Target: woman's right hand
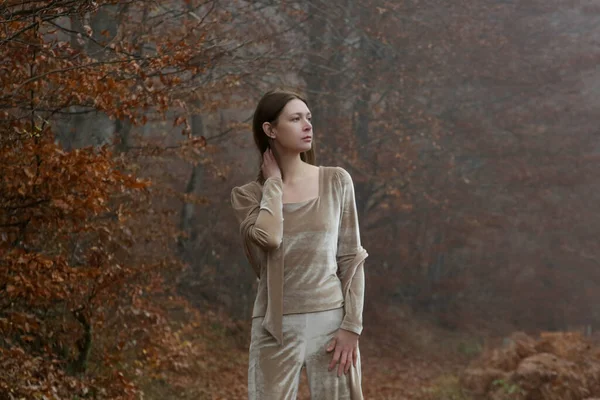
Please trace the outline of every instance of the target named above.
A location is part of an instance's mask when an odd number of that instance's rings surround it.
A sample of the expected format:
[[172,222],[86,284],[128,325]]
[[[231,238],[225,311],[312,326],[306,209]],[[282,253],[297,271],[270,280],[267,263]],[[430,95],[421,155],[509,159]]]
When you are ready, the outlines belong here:
[[281,171],[273,153],[271,148],[268,148],[263,154],[263,161],[261,165],[262,173],[265,180],[269,178],[274,177],[282,178]]

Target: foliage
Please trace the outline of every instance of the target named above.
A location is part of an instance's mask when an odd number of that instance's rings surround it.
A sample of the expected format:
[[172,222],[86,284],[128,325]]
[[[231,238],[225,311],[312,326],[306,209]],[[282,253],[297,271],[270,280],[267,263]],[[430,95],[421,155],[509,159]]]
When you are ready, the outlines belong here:
[[461,376],[461,386],[476,399],[566,399],[594,398],[600,394],[600,364],[598,360],[598,349],[592,343],[577,332],[542,332],[537,339],[517,332],[510,337],[504,346],[490,349],[479,358],[473,361]]
[[502,379],[499,379],[492,381],[492,387],[497,387],[501,388],[500,392],[502,397],[509,398],[513,396],[524,395],[525,392],[518,384],[514,383],[508,382]]
[[[232,186],[254,179],[258,156],[250,148],[248,117],[258,95],[274,86],[290,86],[307,94],[314,117],[319,163],[347,168],[355,181],[364,244],[370,254],[367,265],[369,299],[365,318],[389,329],[390,323],[377,312],[392,302],[435,317],[435,323],[451,330],[510,331],[514,325],[555,329],[597,323],[597,215],[592,212],[597,199],[595,88],[597,6],[553,1],[505,2],[346,0],[339,2],[285,0],[280,2],[231,1],[7,1],[0,4],[0,261],[0,395],[7,397],[103,398],[168,397],[211,398],[226,380],[228,398],[239,397],[244,385],[244,330],[226,317],[208,316],[207,308],[219,308],[246,320],[252,307],[253,277],[245,262],[227,199]],[[385,384],[369,396],[417,396],[402,386],[419,387],[438,373],[431,362],[416,363],[428,378],[407,374],[398,363],[389,361],[387,371],[365,365],[366,377]],[[498,392],[517,393],[515,381],[487,369]],[[398,348],[398,338],[377,327],[368,327],[387,348]],[[478,354],[482,347],[468,338],[457,349],[464,357]],[[418,330],[423,349],[436,340],[430,327]],[[455,387],[452,380],[440,380],[439,389]]]
[[[193,24],[176,25],[164,18],[160,28],[129,35],[134,26],[158,11],[145,2],[8,1],[3,3],[0,53],[3,65],[0,74],[2,123],[0,127],[0,250],[2,265],[0,272],[0,398],[96,398],[127,399],[140,398],[145,388],[161,384],[174,388],[187,387],[197,359],[203,358],[203,341],[190,342],[190,337],[200,331],[201,319],[177,293],[177,279],[183,266],[176,249],[178,231],[167,210],[154,204],[164,192],[132,174],[138,167],[111,145],[75,148],[56,139],[65,116],[104,115],[122,126],[116,133],[124,139],[123,127],[146,123],[148,116],[166,117],[167,108],[179,108],[172,125],[184,127],[183,133],[190,133],[180,92],[189,89],[192,76],[207,73],[209,66],[201,60],[220,48],[208,44],[206,34],[190,35]],[[113,14],[121,30],[94,32],[91,20],[101,12]],[[205,138],[195,137],[177,147],[183,155],[204,148]],[[79,137],[87,135],[75,118],[71,128]],[[194,22],[199,30],[210,28]],[[151,42],[152,52],[142,49]],[[180,318],[168,317],[177,312]]]
[[464,393],[460,387],[459,378],[453,375],[446,375],[438,378],[432,383],[432,387],[428,389],[429,395],[432,400],[467,400],[469,399]]

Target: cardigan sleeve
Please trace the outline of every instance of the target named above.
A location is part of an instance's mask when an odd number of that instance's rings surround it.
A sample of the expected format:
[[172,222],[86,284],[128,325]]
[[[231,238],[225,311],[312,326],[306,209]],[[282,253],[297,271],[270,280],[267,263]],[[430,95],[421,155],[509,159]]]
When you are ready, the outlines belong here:
[[342,283],[344,298],[344,308],[345,314],[340,328],[359,334],[363,333],[362,319],[365,283],[364,278],[364,261],[368,255],[361,245],[358,218],[355,199],[354,186],[350,175],[343,168],[338,168],[338,181],[341,198],[341,208],[337,250],[338,274]]
[[268,178],[261,189],[260,185],[254,183],[232,188],[231,201],[233,209],[240,226],[240,231],[246,250],[252,245],[257,245],[265,251],[273,250],[279,247],[282,241],[283,233],[283,227],[282,182],[281,178]]

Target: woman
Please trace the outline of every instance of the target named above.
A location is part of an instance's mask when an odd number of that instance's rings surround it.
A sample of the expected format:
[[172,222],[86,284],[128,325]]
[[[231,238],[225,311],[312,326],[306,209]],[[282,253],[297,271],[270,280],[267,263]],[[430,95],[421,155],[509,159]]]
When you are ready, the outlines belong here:
[[368,253],[361,247],[353,184],[350,175],[340,167],[315,167],[311,115],[305,100],[295,93],[277,90],[266,93],[258,103],[253,120],[253,132],[256,145],[262,156],[261,169],[257,180],[232,190],[232,206],[239,221],[246,255],[259,279],[257,295],[254,303],[249,360],[248,390],[250,399],[287,400],[296,398],[301,368],[306,368],[312,399],[362,399],[358,338],[362,331],[362,314],[364,294],[364,261]]

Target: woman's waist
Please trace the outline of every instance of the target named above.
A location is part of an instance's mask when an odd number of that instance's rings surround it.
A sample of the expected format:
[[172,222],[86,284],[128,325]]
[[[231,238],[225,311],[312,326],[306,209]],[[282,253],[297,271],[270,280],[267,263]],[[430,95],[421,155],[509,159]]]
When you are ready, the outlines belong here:
[[[341,283],[337,278],[318,285],[294,285],[289,283],[284,285],[283,296],[283,314],[304,313],[325,310],[343,306],[343,295]],[[266,312],[268,297],[267,287],[261,288],[259,284],[253,312],[253,317],[260,316],[264,316]]]

